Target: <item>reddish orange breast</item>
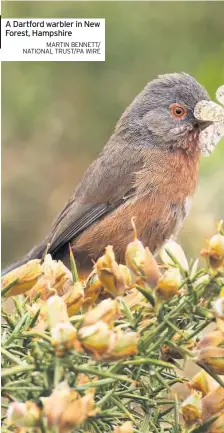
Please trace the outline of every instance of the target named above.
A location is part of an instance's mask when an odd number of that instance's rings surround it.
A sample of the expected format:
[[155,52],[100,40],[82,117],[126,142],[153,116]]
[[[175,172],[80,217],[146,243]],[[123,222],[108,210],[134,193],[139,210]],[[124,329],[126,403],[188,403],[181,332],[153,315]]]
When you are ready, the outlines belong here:
[[145,151],[143,159],[144,163],[142,170],[135,174],[135,182],[136,194],[125,203],[84,231],[78,238],[74,240],[73,247],[76,252],[87,251],[92,258],[96,260],[103,253],[106,246],[110,244],[113,245],[118,259],[123,261],[125,250],[127,245],[133,238],[133,233],[131,223],[131,218],[136,216],[136,224],[138,235],[144,245],[149,247],[152,252],[162,245],[166,238],[169,238],[180,226],[184,217],[184,208],[187,198],[191,197],[194,193],[197,181],[200,155],[196,150],[191,156],[180,150],[173,153],[155,150]]

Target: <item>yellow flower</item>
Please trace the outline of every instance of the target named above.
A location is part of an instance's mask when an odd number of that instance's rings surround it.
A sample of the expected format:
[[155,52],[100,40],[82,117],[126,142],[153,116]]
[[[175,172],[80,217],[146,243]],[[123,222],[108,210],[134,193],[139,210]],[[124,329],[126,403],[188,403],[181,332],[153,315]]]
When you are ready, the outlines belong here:
[[79,426],[81,424],[89,418],[87,417],[92,417],[96,415],[99,409],[95,408],[94,395],[93,391],[88,391],[82,398],[77,391],[71,389],[66,382],[62,382],[55,388],[50,396],[41,398],[43,404],[43,408],[44,416],[46,417],[49,428],[58,427],[60,432],[60,433],[64,433]]
[[46,299],[52,295],[52,291],[48,288],[54,289],[59,295],[64,295],[73,284],[72,274],[68,268],[60,261],[53,260],[50,254],[47,254],[41,266],[42,275],[32,289],[31,294],[30,292],[31,300],[37,293],[41,292],[41,299]]
[[3,289],[15,280],[18,280],[11,288],[6,295],[7,297],[12,296],[18,295],[24,293],[32,288],[35,284],[42,273],[40,262],[40,260],[36,259],[30,261],[19,267],[15,269],[3,276],[1,283]]
[[125,304],[126,304],[130,307],[131,311],[133,309],[139,309],[140,306],[140,308],[143,306],[147,308],[148,309],[152,308],[151,305],[152,304],[146,303],[146,300],[144,296],[138,289],[134,288],[135,289],[131,289],[127,295],[125,297]]
[[131,277],[130,272],[127,266],[123,265],[124,264],[119,264],[119,269],[124,281],[126,289],[127,287],[128,289],[131,284]]
[[24,403],[14,401],[16,402],[10,403],[7,413],[7,421],[9,425],[13,425],[14,424],[18,426],[25,427],[33,427],[38,426],[40,419],[40,410],[36,405],[36,404],[31,401],[28,401]]
[[136,238],[134,241],[129,243],[126,249],[125,258],[126,263],[128,267],[135,275],[140,276],[144,273],[145,252],[145,249],[141,241]]
[[113,433],[133,433],[134,431],[132,422],[128,421],[124,423],[120,426],[116,427],[113,429]]
[[38,300],[31,305],[30,306],[27,302],[26,304],[26,308],[27,310],[33,318],[34,318],[38,311],[39,311],[38,319],[37,320],[34,329],[38,330],[39,331],[44,331],[48,326],[48,313],[47,306],[46,302],[40,299],[38,299]]
[[187,425],[190,425],[201,419],[202,415],[202,396],[200,392],[194,391],[193,390],[192,394],[185,399],[180,408],[180,412],[181,412]]
[[83,327],[78,331],[78,337],[83,347],[88,350],[94,353],[97,358],[103,353],[107,352],[110,343],[111,333],[108,325],[102,321],[98,321],[98,322],[92,325]]
[[204,396],[213,390],[217,387],[217,382],[208,374],[203,370],[200,370],[200,372],[193,376],[192,380],[189,382],[188,383],[189,388],[192,389],[202,392],[203,397]]
[[218,330],[220,330],[223,334],[224,332],[224,298],[222,295],[222,291],[224,295],[224,292],[222,288],[221,293],[221,297],[216,300],[213,305],[213,310],[215,314],[216,318],[216,322]]
[[114,359],[119,359],[135,355],[138,353],[138,347],[139,335],[135,332],[131,332],[125,333],[119,332],[113,334],[109,348],[107,353],[103,354],[105,358]]
[[134,241],[129,243],[126,249],[125,256],[126,265],[130,269],[132,276],[134,282],[143,280],[153,288],[155,287],[157,283],[160,276],[158,265],[154,257],[151,253],[149,249],[144,247],[141,241],[137,239],[137,232],[133,220],[132,218],[132,223],[134,231]]
[[126,288],[126,281],[124,277],[124,273],[121,269],[116,261],[112,246],[107,246],[104,255],[98,259],[95,266],[98,274],[99,279],[104,289],[114,296],[118,296],[123,295]]
[[218,258],[224,258],[224,236],[220,234],[216,234],[210,239],[209,244],[209,253],[214,256],[214,258],[220,259]]
[[180,265],[183,270],[188,271],[189,269],[188,261],[187,260],[184,252],[182,248],[179,244],[172,240],[169,241],[165,243],[165,244],[160,251],[160,256],[164,264],[168,265],[172,265],[175,263],[174,261],[168,253],[169,251],[171,254],[176,260]]
[[67,309],[68,315],[71,316],[77,313],[80,309],[83,304],[84,300],[84,291],[83,286],[81,282],[77,281],[78,282],[74,283],[62,297],[62,298],[66,305]]
[[207,256],[209,260],[210,264],[212,268],[218,268],[222,266],[223,266],[224,256],[224,236],[220,234],[216,234],[209,240],[207,249],[202,249],[201,251],[201,255],[206,257]]
[[95,308],[86,313],[85,313],[84,317],[83,326],[87,326],[92,325],[99,321],[102,321],[106,323],[111,327],[113,326],[114,321],[119,314],[119,306],[117,301],[115,300],[110,299],[106,299],[102,301],[95,307]]
[[219,319],[224,319],[224,297],[221,297],[219,298],[215,301],[213,305],[213,309],[215,313],[216,317],[221,318]]
[[81,348],[77,336],[77,332],[76,330],[69,321],[66,305],[63,299],[57,295],[56,295],[49,298],[47,302],[48,321],[51,334],[52,342],[51,340],[52,345],[55,349],[55,351],[58,356],[62,356],[66,351],[74,349],[80,352]]
[[78,337],[80,341],[82,346],[87,350],[92,352],[96,359],[118,359],[130,356],[138,353],[138,334],[134,332],[125,333],[121,332],[114,332],[110,330],[108,324],[101,321],[99,321],[93,325],[87,326],[80,329],[78,333]]
[[80,345],[77,338],[77,333],[76,329],[72,326],[72,324],[68,322],[64,322],[66,323],[57,323],[56,326],[51,329],[51,337],[52,339],[51,343],[54,348],[55,348],[55,352],[57,356],[63,356],[65,352],[74,349],[78,351],[80,351]]
[[201,366],[206,368],[207,367],[217,374],[221,375],[224,374],[224,348],[219,347],[207,346],[207,347],[198,351],[196,359],[197,364]]
[[88,278],[84,293],[85,297],[84,304],[85,307],[88,307],[96,302],[97,299],[100,294],[102,289],[102,285],[100,280],[99,279],[98,274],[94,272],[93,274],[92,272]]
[[82,397],[74,391],[64,412],[61,418],[62,430],[64,425],[64,429],[68,429],[68,427],[74,427],[78,426],[88,419],[88,417],[94,418],[99,411],[99,408],[96,408],[94,398],[94,391],[88,390],[84,396]]
[[201,339],[197,345],[196,349],[199,350],[205,348],[209,346],[219,346],[220,344],[224,345],[224,333],[220,330],[216,330],[207,334]]
[[217,386],[214,390],[206,395],[202,400],[202,415],[203,421],[204,421],[209,418],[216,414],[218,414],[222,412],[224,412],[224,388],[221,386]]
[[78,375],[76,379],[76,386],[77,386],[89,383],[89,382],[93,380],[89,378],[89,376],[83,373],[81,373],[79,374]]
[[180,285],[181,281],[181,277],[180,272],[178,268],[169,268],[160,278],[157,285],[156,292],[160,299],[165,300],[167,301],[177,294],[178,294],[178,289]]
[[41,399],[43,406],[43,413],[47,420],[48,425],[50,428],[56,425],[59,425],[63,412],[65,409],[69,400],[72,390],[71,390],[66,382],[61,382],[52,392],[52,394],[48,397],[41,397]]
[[69,319],[67,310],[66,305],[62,297],[60,297],[57,295],[53,296],[51,296],[47,301],[47,310],[48,314],[49,326],[51,328],[55,327],[58,323],[65,322],[69,322]]

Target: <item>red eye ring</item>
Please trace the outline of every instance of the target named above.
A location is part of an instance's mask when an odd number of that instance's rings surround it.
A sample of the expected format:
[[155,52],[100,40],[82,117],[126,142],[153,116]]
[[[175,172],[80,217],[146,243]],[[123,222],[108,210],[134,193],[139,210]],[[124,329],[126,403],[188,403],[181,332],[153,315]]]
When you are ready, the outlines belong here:
[[172,116],[177,119],[182,119],[186,117],[187,113],[187,109],[183,105],[176,103],[174,103],[170,105],[170,111]]

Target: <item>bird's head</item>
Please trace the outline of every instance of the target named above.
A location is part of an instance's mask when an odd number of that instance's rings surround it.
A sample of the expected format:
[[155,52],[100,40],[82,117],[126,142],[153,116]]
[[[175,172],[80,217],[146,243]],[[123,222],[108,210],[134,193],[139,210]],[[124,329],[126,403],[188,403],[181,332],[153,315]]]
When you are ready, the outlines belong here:
[[157,146],[172,151],[181,148],[187,152],[191,152],[198,147],[199,133],[212,123],[197,120],[194,115],[194,109],[197,103],[202,100],[210,100],[209,96],[204,87],[197,82],[194,78],[187,74],[183,73],[175,73],[162,75],[147,84],[143,90],[134,100],[124,113],[118,125],[118,129],[126,135],[126,139],[131,139],[136,138],[136,143],[153,146]]

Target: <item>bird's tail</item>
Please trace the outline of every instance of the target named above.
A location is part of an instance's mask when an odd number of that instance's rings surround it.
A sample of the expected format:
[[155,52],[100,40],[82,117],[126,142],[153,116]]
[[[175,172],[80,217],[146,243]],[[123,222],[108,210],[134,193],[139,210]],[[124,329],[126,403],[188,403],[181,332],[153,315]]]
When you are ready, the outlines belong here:
[[41,259],[47,247],[47,239],[44,239],[41,243],[34,247],[25,257],[20,260],[16,262],[15,262],[2,270],[1,275],[3,276],[9,272],[24,264],[30,260],[35,259]]

